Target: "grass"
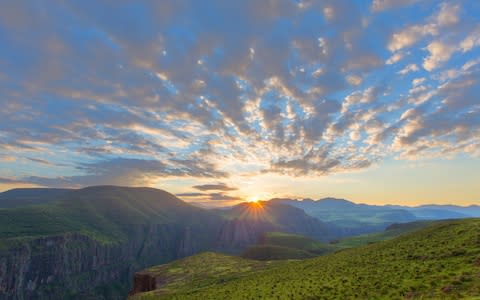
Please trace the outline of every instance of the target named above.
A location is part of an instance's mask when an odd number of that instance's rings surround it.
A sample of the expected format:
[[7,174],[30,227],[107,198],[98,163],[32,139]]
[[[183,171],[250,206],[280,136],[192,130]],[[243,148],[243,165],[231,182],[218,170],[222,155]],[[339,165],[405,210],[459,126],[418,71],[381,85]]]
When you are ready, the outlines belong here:
[[303,259],[310,258],[333,251],[337,249],[335,246],[323,243],[307,237],[300,235],[281,232],[268,232],[261,237],[258,244],[250,247],[245,250],[241,256],[245,258],[259,260],[272,260],[295,259]]
[[388,227],[383,231],[374,233],[355,236],[346,238],[336,241],[331,242],[331,246],[340,249],[351,248],[369,244],[387,240],[395,238],[403,234],[425,227],[434,223],[431,221],[416,221],[408,223],[400,224],[393,224]]
[[[480,219],[461,220],[437,222],[430,226],[381,242],[344,250],[307,260],[283,262],[255,272],[242,272],[240,277],[230,273],[232,279],[222,282],[213,282],[202,288],[198,285],[190,290],[188,282],[183,282],[182,288],[175,293],[166,295],[162,299],[451,299],[470,298],[480,295]],[[194,268],[200,270],[208,269],[210,265],[207,260],[204,266],[198,265]],[[157,299],[153,292],[144,299]]]
[[166,264],[149,268],[141,272],[156,277],[156,281],[161,283],[161,286],[154,291],[143,293],[133,297],[131,299],[154,299],[176,293],[187,291],[194,291],[210,285],[223,284],[229,281],[238,279],[247,274],[250,276],[256,272],[275,266],[275,262],[264,262],[245,259],[238,257],[209,252],[206,252],[201,254],[189,257]]
[[298,259],[303,259],[315,257],[316,255],[310,252],[304,250],[288,247],[279,246],[271,245],[255,245],[248,248],[240,255],[244,258],[256,260],[266,260],[264,261],[273,260]]
[[336,249],[335,247],[301,235],[285,233],[283,232],[267,232],[260,241],[261,244],[268,245],[273,245],[298,249],[302,250],[316,254],[322,254],[330,252]]

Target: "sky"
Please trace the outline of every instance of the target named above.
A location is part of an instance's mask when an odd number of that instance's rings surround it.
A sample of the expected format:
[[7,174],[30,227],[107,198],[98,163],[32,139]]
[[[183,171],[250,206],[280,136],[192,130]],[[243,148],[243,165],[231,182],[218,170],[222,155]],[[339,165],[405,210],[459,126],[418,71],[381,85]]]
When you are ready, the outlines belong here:
[[339,197],[362,203],[416,205],[429,203],[480,204],[480,1],[387,0],[353,1],[252,0],[102,1],[97,0],[53,1],[5,1],[0,11],[0,191],[20,187],[80,187],[103,184],[158,187],[173,193],[185,200],[213,206],[229,205],[240,201],[267,199],[274,197],[307,198]]

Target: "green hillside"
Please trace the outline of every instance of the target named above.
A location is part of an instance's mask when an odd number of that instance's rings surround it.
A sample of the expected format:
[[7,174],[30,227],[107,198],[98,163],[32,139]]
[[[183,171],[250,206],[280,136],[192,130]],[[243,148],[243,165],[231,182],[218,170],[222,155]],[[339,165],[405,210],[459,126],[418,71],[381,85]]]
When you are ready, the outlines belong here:
[[434,221],[416,221],[414,222],[405,223],[399,224],[393,224],[389,226],[383,231],[375,233],[354,236],[342,239],[341,240],[332,242],[331,246],[338,249],[351,248],[373,243],[382,241],[392,239],[406,233],[425,227],[434,223]]
[[228,281],[238,279],[245,275],[252,276],[257,272],[275,266],[276,262],[266,262],[244,259],[239,257],[210,252],[206,252],[201,254],[189,257],[166,264],[149,268],[141,272],[156,278],[156,282],[161,282],[161,286],[154,291],[143,293],[130,298],[134,299],[155,298],[175,293],[187,292],[216,284],[222,284]]
[[322,254],[333,251],[335,247],[301,235],[285,233],[283,232],[268,232],[260,239],[260,244],[269,245],[273,245],[292,248],[303,250],[309,252],[316,254]]
[[178,200],[175,196],[161,190],[148,188],[130,188],[107,186],[99,186],[75,190],[63,194],[51,203],[18,207],[0,210],[0,247],[4,249],[16,244],[17,241],[44,236],[56,235],[66,233],[81,233],[104,243],[112,243],[126,241],[130,225],[147,223],[162,224],[173,224],[187,221],[194,225],[213,216],[206,211]]
[[303,259],[310,258],[336,250],[336,246],[323,243],[301,235],[292,234],[281,232],[269,232],[264,234],[259,240],[258,244],[248,247],[241,256],[245,258],[259,260],[271,260],[294,259]]
[[256,260],[262,260],[266,261],[271,260],[299,259],[303,259],[315,257],[316,255],[310,252],[303,250],[289,247],[285,247],[272,245],[255,245],[248,248],[240,255],[244,258]]
[[[260,271],[231,280],[213,284],[202,289],[183,290],[161,299],[456,299],[480,295],[480,219],[465,219],[467,220],[443,221],[393,239],[356,248],[348,249],[323,256],[302,261],[289,261],[272,266],[266,270]],[[155,299],[153,296],[139,299]],[[210,267],[206,263],[205,268]]]

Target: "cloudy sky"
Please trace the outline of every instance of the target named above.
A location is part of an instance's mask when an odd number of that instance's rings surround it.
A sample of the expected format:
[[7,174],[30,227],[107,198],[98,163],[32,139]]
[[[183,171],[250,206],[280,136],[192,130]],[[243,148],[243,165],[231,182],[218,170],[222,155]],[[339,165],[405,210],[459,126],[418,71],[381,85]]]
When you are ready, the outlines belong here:
[[159,187],[179,195],[182,199],[223,206],[236,201],[281,197],[343,197],[357,202],[408,204],[435,203],[480,204],[480,1],[388,0],[356,1],[247,0],[169,1],[7,1],[0,6],[0,190],[26,186],[71,187],[105,184]]

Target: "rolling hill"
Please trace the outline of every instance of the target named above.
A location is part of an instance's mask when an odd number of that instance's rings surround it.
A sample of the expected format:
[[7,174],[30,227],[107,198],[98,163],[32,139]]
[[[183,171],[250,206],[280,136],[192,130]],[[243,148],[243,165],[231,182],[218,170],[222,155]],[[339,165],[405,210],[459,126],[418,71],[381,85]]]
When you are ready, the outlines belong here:
[[337,250],[340,249],[351,248],[365,245],[373,243],[387,240],[395,238],[403,234],[426,227],[430,225],[436,221],[413,221],[415,222],[403,223],[395,223],[388,226],[384,231],[372,233],[349,237],[343,238],[339,240],[331,242],[331,246],[335,247]]
[[293,259],[300,259],[311,258],[320,255],[335,251],[337,247],[333,245],[323,243],[313,239],[300,235],[281,232],[269,232],[262,235],[257,244],[249,247],[240,255],[245,258],[257,260],[270,260]]
[[[393,239],[356,248],[348,249],[311,259],[300,261],[285,261],[251,273],[242,272],[224,277],[220,280],[204,282],[191,288],[187,277],[180,288],[171,288],[161,299],[250,299],[254,298],[271,299],[455,299],[467,297],[472,298],[480,294],[480,249],[479,245],[480,219],[466,219],[462,220],[440,221],[428,226]],[[160,299],[154,291],[135,295],[132,299]],[[163,283],[159,280],[157,288],[161,288]],[[201,265],[195,269],[202,270]]]

